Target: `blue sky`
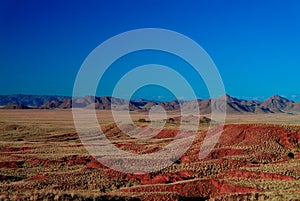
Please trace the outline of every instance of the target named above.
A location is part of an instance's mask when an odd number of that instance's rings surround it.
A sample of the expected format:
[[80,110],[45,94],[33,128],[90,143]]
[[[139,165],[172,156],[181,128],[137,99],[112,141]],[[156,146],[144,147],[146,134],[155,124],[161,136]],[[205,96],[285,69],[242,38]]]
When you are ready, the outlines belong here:
[[[0,3],[0,76],[0,94],[48,94],[71,95],[75,78],[82,63],[91,51],[107,39],[117,34],[134,29],[151,27],[169,29],[183,34],[199,43],[208,53],[215,63],[222,77],[227,93],[235,97],[263,99],[275,94],[279,94],[300,101],[300,86],[299,82],[300,68],[300,1],[294,0],[263,0],[249,0],[241,1],[235,0],[165,1],[156,0],[150,1],[34,1],[21,1],[7,0]],[[199,97],[205,98],[205,88],[194,73],[187,73],[189,78]],[[108,95],[113,81],[117,79],[118,68],[112,69],[110,75],[108,72],[106,79],[111,82],[101,88],[98,95]],[[155,87],[151,87],[146,90],[140,89],[136,96],[157,96],[163,92]]]

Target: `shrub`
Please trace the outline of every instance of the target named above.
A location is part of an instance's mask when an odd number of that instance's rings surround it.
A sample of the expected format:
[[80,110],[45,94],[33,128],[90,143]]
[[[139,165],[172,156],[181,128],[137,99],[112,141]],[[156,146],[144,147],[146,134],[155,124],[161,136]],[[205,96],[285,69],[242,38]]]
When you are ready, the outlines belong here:
[[167,122],[170,123],[174,123],[175,121],[175,119],[173,118],[169,118]]
[[146,120],[147,119],[141,118],[137,121],[140,122],[151,122]]
[[294,157],[294,153],[290,152],[288,153],[288,157],[293,159]]

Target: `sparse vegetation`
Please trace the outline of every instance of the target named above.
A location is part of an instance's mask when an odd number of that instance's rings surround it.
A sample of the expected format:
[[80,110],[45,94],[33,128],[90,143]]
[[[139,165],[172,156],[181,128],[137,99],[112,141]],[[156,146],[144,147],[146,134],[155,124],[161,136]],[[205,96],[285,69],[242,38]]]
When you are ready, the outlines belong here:
[[288,157],[293,159],[294,157],[294,153],[290,152],[288,153]]
[[167,123],[174,123],[175,121],[175,119],[173,118],[169,118],[167,121]]
[[[208,156],[199,161],[199,152],[207,130],[207,124],[203,123],[199,128],[201,128],[189,150],[180,159],[170,158],[174,164],[159,171],[149,174],[127,174],[114,171],[98,163],[96,159],[91,156],[81,144],[73,126],[71,111],[34,111],[30,110],[23,112],[2,110],[0,116],[0,199],[55,200],[152,200],[173,200],[204,199],[208,198],[217,200],[232,199],[240,200],[249,199],[263,199],[294,200],[299,198],[296,190],[300,189],[299,154],[300,125],[295,125],[260,123],[247,123],[250,118],[249,116],[239,116],[240,120],[236,120],[238,116],[228,116],[235,124],[226,124],[223,132],[216,146]],[[174,119],[173,123],[166,122],[164,130],[149,140],[139,140],[130,137],[121,131],[112,121],[111,117],[101,112],[101,125],[108,138],[117,147],[129,152],[142,154],[156,152],[170,143],[177,134],[178,122],[175,115],[170,117]],[[133,114],[133,119],[142,125],[147,123],[147,115]],[[251,118],[257,121],[256,116]],[[154,162],[148,165],[156,165]]]
[[138,119],[138,122],[143,123],[149,123],[151,121],[144,119],[146,118],[142,118]]

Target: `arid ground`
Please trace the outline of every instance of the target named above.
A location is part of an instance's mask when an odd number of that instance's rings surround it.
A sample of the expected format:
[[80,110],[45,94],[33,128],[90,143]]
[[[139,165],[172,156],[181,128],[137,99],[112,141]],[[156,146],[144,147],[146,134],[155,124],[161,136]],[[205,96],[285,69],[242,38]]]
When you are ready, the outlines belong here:
[[[7,200],[147,200],[300,200],[300,115],[274,114],[228,115],[223,132],[213,151],[204,160],[199,160],[198,154],[209,125],[205,122],[200,124],[198,133],[192,145],[186,153],[172,165],[157,172],[146,174],[139,173],[127,174],[112,170],[98,163],[86,150],[79,139],[74,127],[71,110],[0,110],[0,199]],[[146,142],[138,142],[124,134],[116,127],[107,111],[102,110],[97,112],[106,135],[117,147],[127,151],[140,154],[153,152],[168,144],[176,134],[178,129],[177,121],[167,122],[163,130],[156,136]],[[131,116],[137,126],[146,126],[148,118],[147,114],[135,112]],[[143,117],[147,121],[142,121]]]

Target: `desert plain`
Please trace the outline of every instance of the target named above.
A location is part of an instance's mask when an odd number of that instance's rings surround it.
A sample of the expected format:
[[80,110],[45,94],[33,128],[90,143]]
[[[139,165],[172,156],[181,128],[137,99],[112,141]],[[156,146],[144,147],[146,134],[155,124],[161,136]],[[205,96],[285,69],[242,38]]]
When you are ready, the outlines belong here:
[[[41,110],[37,109],[29,110],[8,110],[0,109],[0,200],[300,200],[300,114],[228,114],[222,133],[215,147],[205,158],[200,160],[198,156],[204,138],[207,132],[209,123],[205,122],[200,122],[198,131],[193,143],[186,153],[177,160],[170,166],[152,173],[124,173],[116,171],[99,163],[84,147],[76,131],[73,121],[72,110],[68,109]],[[137,154],[144,154],[154,152],[168,144],[176,136],[178,129],[178,121],[167,121],[162,131],[152,138],[146,141],[138,141],[121,132],[115,124],[111,116],[111,112],[106,110],[97,110],[97,116],[107,138],[118,148]],[[149,118],[148,113],[132,112],[131,117],[136,126],[145,127],[149,125]],[[171,112],[168,117],[174,119],[179,115]]]

